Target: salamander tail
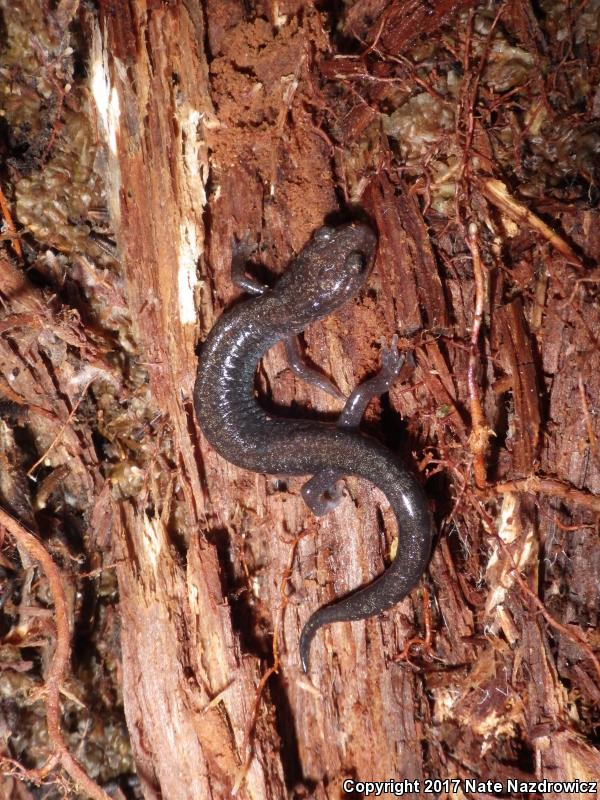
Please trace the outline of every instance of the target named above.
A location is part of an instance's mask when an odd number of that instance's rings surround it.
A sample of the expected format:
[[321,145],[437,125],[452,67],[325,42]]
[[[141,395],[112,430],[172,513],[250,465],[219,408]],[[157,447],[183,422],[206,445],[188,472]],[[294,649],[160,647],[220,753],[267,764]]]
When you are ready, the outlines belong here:
[[339,603],[335,602],[330,605],[321,607],[311,615],[305,624],[302,630],[299,643],[300,656],[303,672],[308,673],[310,668],[310,651],[312,642],[317,632],[321,627],[335,622],[344,620],[344,616],[340,616],[337,606]]
[[314,618],[313,614],[305,625],[302,630],[299,643],[300,658],[303,672],[308,674],[310,666],[310,649],[313,639],[318,628],[318,625],[311,624]]

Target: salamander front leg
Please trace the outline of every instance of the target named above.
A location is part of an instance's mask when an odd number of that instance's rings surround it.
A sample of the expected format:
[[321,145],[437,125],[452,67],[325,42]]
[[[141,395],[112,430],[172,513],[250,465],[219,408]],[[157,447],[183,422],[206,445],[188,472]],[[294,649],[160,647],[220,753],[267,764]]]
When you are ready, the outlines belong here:
[[381,395],[390,390],[406,363],[411,364],[414,370],[415,363],[411,352],[408,356],[398,352],[398,337],[396,333],[392,338],[390,346],[384,345],[381,351],[380,359],[381,365],[380,370],[372,377],[357,387],[348,398],[337,423],[338,427],[346,429],[354,429],[358,428],[367,406],[370,400]]
[[256,250],[256,244],[251,242],[245,238],[241,240],[234,238],[232,248],[231,278],[234,285],[251,295],[256,296],[260,296],[270,288],[266,285],[261,283],[256,278],[249,276],[246,272],[246,264],[250,257]]

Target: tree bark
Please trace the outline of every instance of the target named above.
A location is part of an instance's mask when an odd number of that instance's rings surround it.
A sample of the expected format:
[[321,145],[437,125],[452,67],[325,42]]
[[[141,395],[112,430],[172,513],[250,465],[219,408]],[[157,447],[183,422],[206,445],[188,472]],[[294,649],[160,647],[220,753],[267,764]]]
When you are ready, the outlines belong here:
[[[173,797],[226,796],[243,774],[250,746],[253,757],[243,785],[248,796],[279,797],[299,782],[318,787],[329,775],[337,785],[346,774],[368,775],[374,762],[382,774],[422,778],[419,715],[424,700],[410,670],[386,667],[390,656],[410,631],[411,599],[385,618],[325,630],[314,647],[314,689],[300,671],[297,644],[302,623],[316,606],[369,580],[383,568],[391,519],[378,517],[379,494],[353,480],[340,510],[317,526],[299,498],[300,480],[289,481],[282,492],[273,479],[236,469],[219,458],[196,432],[190,398],[195,372],[196,319],[192,309],[197,299],[203,333],[235,296],[228,273],[233,233],[260,237],[261,224],[271,238],[261,242],[269,267],[278,272],[336,205],[329,147],[317,130],[301,99],[311,95],[311,49],[326,50],[327,43],[320,16],[306,8],[303,24],[289,24],[278,36],[263,20],[226,19],[219,3],[206,6],[209,29],[192,5],[158,8],[135,3],[128,15],[102,13],[95,63],[102,62],[119,114],[109,118],[107,136],[117,141],[108,170],[134,334],[147,363],[152,394],[168,428],[170,458],[179,471],[177,490],[164,475],[148,491],[153,516],[139,504],[120,515],[119,584],[123,615],[123,671],[127,718],[146,791]],[[397,316],[392,304],[353,305],[307,334],[308,353],[347,392],[377,365],[375,342],[391,338]],[[266,357],[261,381],[275,403],[285,407],[294,403],[327,414],[339,409],[311,387],[297,386],[285,364],[281,347]],[[271,631],[280,621],[281,669],[262,696],[254,729],[249,730],[260,671],[255,656],[271,660]],[[166,521],[174,514],[184,523],[185,565],[181,561]],[[209,86],[203,41],[211,41],[213,86]],[[432,257],[426,264],[436,287],[441,286]],[[211,189],[205,196],[210,141]],[[370,714],[356,713],[368,696]],[[240,71],[243,65],[255,75],[251,81]],[[253,113],[262,118],[255,126],[247,124]],[[226,600],[233,590],[237,596],[230,609]]]
[[[539,520],[527,495],[505,493],[496,522],[485,523],[493,555],[486,572],[493,586],[498,558],[507,586],[484,606],[453,565],[452,543],[441,542],[432,559],[431,580],[445,628],[438,631],[436,652],[461,671],[467,663],[479,664],[462,685],[440,689],[432,712],[424,691],[440,685],[433,660],[425,682],[408,660],[393,662],[430,613],[421,590],[377,620],[334,626],[320,633],[314,646],[312,684],[299,671],[297,644],[302,625],[314,608],[370,580],[384,568],[395,532],[384,498],[369,486],[349,479],[346,498],[336,512],[316,522],[301,502],[298,478],[282,482],[232,467],[216,455],[195,428],[190,399],[195,370],[196,302],[202,339],[224,308],[238,298],[229,276],[233,235],[260,242],[260,262],[276,274],[329,214],[337,211],[336,188],[353,165],[349,156],[333,148],[314,118],[322,97],[315,83],[315,63],[328,57],[330,45],[321,14],[306,6],[298,16],[268,6],[265,17],[247,17],[241,5],[211,0],[202,13],[193,3],[162,7],[132,2],[129,16],[101,11],[102,58],[120,109],[111,180],[135,336],[147,358],[152,393],[165,420],[176,478],[155,480],[152,518],[138,506],[122,516],[120,584],[123,612],[125,696],[129,727],[147,791],[153,786],[166,797],[225,796],[243,779],[247,796],[276,798],[297,786],[311,787],[315,797],[336,797],[345,777],[401,776],[410,781],[453,772],[444,747],[433,742],[431,725],[451,725],[442,706],[449,702],[468,737],[458,760],[480,772],[479,742],[494,735],[480,728],[496,713],[500,730],[550,725],[531,739],[538,774],[573,775],[563,758],[545,770],[560,749],[550,734],[563,716],[545,631],[531,614],[531,600],[519,590],[501,547],[513,538],[501,521],[510,518],[519,535],[543,541],[553,499],[541,500]],[[469,390],[461,374],[467,362],[431,337],[451,331],[466,336],[472,327],[473,290],[462,268],[446,263],[446,289],[420,213],[407,185],[373,176],[362,202],[380,230],[379,255],[367,297],[305,333],[307,355],[347,393],[377,367],[377,342],[421,332],[420,378],[425,388],[407,395],[399,388],[390,393],[391,431],[401,417],[409,420],[403,438],[387,437],[407,457],[438,434],[434,406],[449,408],[442,460],[455,465],[450,440],[468,442],[462,406]],[[542,469],[580,487],[583,473],[562,468],[540,439],[540,371],[554,371],[545,349],[536,370],[535,345],[521,300],[505,300],[498,280],[489,289],[497,310],[488,312],[494,345],[513,394],[510,474],[514,479]],[[298,407],[324,416],[340,410],[334,401],[293,378],[279,346],[267,355],[260,371],[260,390],[276,410]],[[388,20],[381,47],[409,45],[420,11],[405,4],[402,17]],[[516,653],[480,647],[475,636],[480,614],[483,624],[505,633],[517,626]],[[521,659],[529,664],[539,697],[526,690],[509,695],[503,687]],[[185,564],[174,543],[171,504],[184,524]],[[482,389],[489,420],[498,420],[502,396]],[[568,739],[581,769],[591,752],[574,731]],[[259,697],[259,673],[276,656],[279,668]],[[428,24],[435,31],[461,4],[446,5]],[[536,547],[515,557],[521,569],[530,564]],[[530,698],[521,715],[513,710],[522,694]],[[498,763],[487,757],[489,774],[503,774]],[[358,123],[345,131],[347,141],[360,136]],[[560,380],[545,395],[552,408]],[[463,696],[464,708],[450,701],[452,690]],[[598,492],[597,464],[588,487]],[[348,24],[360,26],[358,3]],[[584,235],[577,244],[592,255]],[[382,420],[379,407],[369,421]],[[440,520],[445,502],[436,500]]]

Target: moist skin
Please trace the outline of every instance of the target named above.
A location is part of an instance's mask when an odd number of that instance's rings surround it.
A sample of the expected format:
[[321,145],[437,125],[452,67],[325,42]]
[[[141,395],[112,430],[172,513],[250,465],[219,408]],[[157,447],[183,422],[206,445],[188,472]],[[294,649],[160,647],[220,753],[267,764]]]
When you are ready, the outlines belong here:
[[[359,293],[367,279],[376,251],[376,236],[369,226],[353,223],[334,229],[327,227],[319,229],[271,289],[244,280],[238,283],[257,295],[222,314],[203,345],[194,393],[196,415],[205,436],[222,457],[240,467],[265,474],[313,475],[303,489],[304,498],[316,514],[326,513],[337,503],[336,482],[344,475],[358,476],[377,486],[386,495],[398,523],[399,541],[395,561],[374,582],[314,612],[301,632],[300,653],[303,669],[308,672],[310,645],[319,627],[335,622],[369,618],[395,605],[415,587],[429,560],[433,529],[425,495],[414,474],[399,462],[393,453],[376,440],[357,429],[361,416],[370,398],[387,390],[396,378],[402,363],[395,346],[385,350],[387,360],[379,374],[352,392],[338,424],[270,417],[254,398],[255,369],[263,356],[278,341],[289,340],[310,324],[327,316]],[[322,389],[327,380],[322,378],[315,381]]]

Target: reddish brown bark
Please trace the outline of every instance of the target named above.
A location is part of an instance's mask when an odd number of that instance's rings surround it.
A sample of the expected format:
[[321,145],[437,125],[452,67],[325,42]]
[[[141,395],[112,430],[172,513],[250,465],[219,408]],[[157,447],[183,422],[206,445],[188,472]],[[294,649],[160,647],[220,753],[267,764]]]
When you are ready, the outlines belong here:
[[[310,48],[326,46],[318,15],[306,13],[303,27],[287,26],[277,38],[262,21],[220,20],[221,6],[208,5],[209,40],[213,47],[210,88],[202,69],[199,24],[182,9],[139,10],[130,18],[105,16],[109,72],[128,128],[120,127],[116,165],[121,200],[119,229],[136,340],[146,343],[153,394],[166,419],[183,482],[179,490],[186,517],[186,569],[182,572],[162,520],[166,511],[159,503],[153,520],[132,510],[122,516],[119,577],[123,612],[123,667],[127,717],[147,793],[153,785],[170,797],[186,796],[187,789],[224,797],[240,779],[250,744],[254,756],[241,791],[249,796],[284,796],[284,782],[320,785],[327,775],[337,787],[345,774],[368,775],[376,754],[381,773],[422,777],[420,758],[414,759],[422,732],[415,722],[422,700],[409,670],[385,667],[404,634],[403,611],[357,626],[337,626],[320,636],[314,652],[316,691],[299,670],[297,643],[302,623],[317,605],[364,582],[381,570],[386,550],[377,514],[378,494],[354,481],[340,511],[317,527],[298,494],[300,480],[287,481],[286,491],[273,491],[274,480],[230,467],[194,434],[190,398],[195,369],[193,324],[182,325],[181,297],[176,292],[182,269],[181,230],[191,224],[199,237],[201,331],[206,331],[232,296],[229,272],[232,233],[258,239],[261,225],[271,238],[262,242],[266,264],[277,272],[336,205],[329,149],[312,122],[305,98],[310,101]],[[390,337],[402,311],[381,303],[353,304],[305,336],[309,354],[347,392],[377,365],[376,341]],[[241,659],[240,647],[269,661],[273,645],[269,633],[283,609],[279,583],[285,573],[293,537],[303,533],[287,590],[293,590],[278,644],[283,666],[264,691],[249,742],[245,741],[258,679],[256,659]],[[327,414],[335,404],[292,378],[279,347],[264,360],[263,386],[276,404],[310,406]],[[197,147],[205,160],[203,139],[188,141],[184,118],[194,110],[198,115],[198,131],[210,141],[212,186],[206,202],[186,161]],[[427,242],[419,242],[435,283],[440,286]],[[210,246],[201,245],[204,221],[210,220]],[[232,618],[222,586],[235,591]],[[433,316],[438,324],[445,311],[439,295]],[[366,695],[370,698],[368,715],[356,713]],[[116,68],[117,58],[127,63],[127,81]],[[135,53],[119,42],[143,41]],[[171,769],[177,754],[183,754],[182,770]],[[223,692],[219,705],[206,710],[217,693]],[[404,233],[405,264],[411,242]],[[184,680],[186,670],[196,677],[191,684]],[[388,286],[385,272],[374,281]],[[192,465],[199,456],[201,473]]]

